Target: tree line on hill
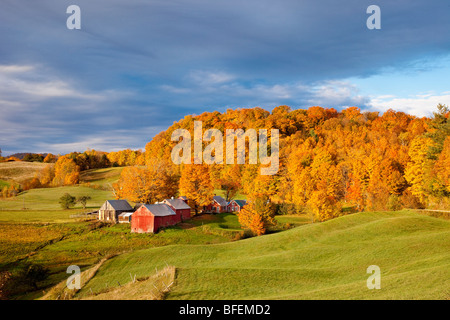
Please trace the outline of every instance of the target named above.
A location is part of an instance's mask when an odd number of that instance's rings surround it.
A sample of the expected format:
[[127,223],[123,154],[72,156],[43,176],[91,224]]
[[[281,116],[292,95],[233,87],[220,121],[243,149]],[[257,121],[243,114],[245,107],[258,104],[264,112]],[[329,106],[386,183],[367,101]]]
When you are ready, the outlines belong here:
[[[145,164],[144,155],[141,150],[135,150],[127,149],[114,152],[108,152],[98,151],[91,149],[89,149],[84,152],[73,152],[63,156],[65,156],[73,160],[79,166],[81,171],[91,169],[122,166],[143,165]],[[0,161],[21,161],[30,162],[53,163],[57,162],[61,155],[54,155],[51,153],[38,154],[40,153],[16,153],[7,157],[2,157],[1,148],[0,151]]]
[[[447,106],[439,105],[431,118],[420,118],[390,109],[381,115],[377,112],[363,112],[357,107],[347,108],[339,112],[332,108],[312,107],[306,110],[301,109],[293,110],[286,106],[277,107],[271,113],[261,108],[229,110],[225,113],[207,112],[197,116],[187,116],[156,136],[145,146],[145,168],[126,168],[115,186],[116,197],[147,203],[178,194],[191,198],[191,205],[196,209],[210,201],[215,189],[222,189],[231,195],[240,189],[253,203],[275,203],[279,213],[310,213],[316,220],[323,221],[351,212],[367,210],[397,210],[403,208],[450,208],[450,111]],[[220,164],[188,164],[174,165],[171,160],[172,149],[179,142],[171,140],[172,132],[177,129],[187,129],[193,137],[194,121],[202,121],[204,131],[213,128],[223,131],[227,129],[280,129],[280,168],[277,174],[272,176],[259,175],[261,164],[230,165]],[[204,147],[210,142],[202,142]]]

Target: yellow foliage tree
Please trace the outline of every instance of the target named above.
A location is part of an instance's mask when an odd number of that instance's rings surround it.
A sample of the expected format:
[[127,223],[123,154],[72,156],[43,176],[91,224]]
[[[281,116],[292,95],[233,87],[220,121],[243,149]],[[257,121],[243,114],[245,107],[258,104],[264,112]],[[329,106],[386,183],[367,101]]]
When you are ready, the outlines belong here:
[[65,156],[61,156],[55,164],[54,171],[55,169],[55,175],[52,182],[53,186],[73,185],[79,183],[79,175],[80,171],[79,166],[77,166],[73,160],[68,158]]
[[49,186],[52,182],[55,176],[55,170],[53,164],[49,164],[43,168],[39,173],[39,179],[42,186]]
[[177,176],[173,174],[170,167],[162,161],[155,161],[153,165],[145,168],[135,167],[127,167],[123,169],[118,182],[112,185],[117,199],[127,199],[134,202],[145,203],[152,203],[166,199],[176,195],[178,182]]
[[187,197],[189,202],[194,209],[196,214],[198,214],[200,206],[204,206],[210,204],[214,195],[214,188],[210,178],[210,174],[207,165],[201,164],[192,164],[188,165],[185,165],[183,169],[182,169],[179,187],[180,194]]
[[311,211],[312,211],[319,221],[325,221],[336,217],[341,215],[341,210],[339,205],[335,198],[326,194],[325,190],[319,190],[313,192],[310,198],[307,203]]
[[412,140],[408,153],[411,159],[409,163],[407,164],[405,172],[405,178],[407,182],[411,185],[410,190],[412,194],[418,198],[421,203],[426,203],[426,176],[429,171],[431,163],[428,157],[428,150],[432,143],[432,140],[423,136],[418,136]]
[[443,149],[436,162],[434,166],[434,172],[436,176],[436,182],[437,186],[434,189],[439,191],[440,195],[450,196],[450,136],[448,136],[444,143]]

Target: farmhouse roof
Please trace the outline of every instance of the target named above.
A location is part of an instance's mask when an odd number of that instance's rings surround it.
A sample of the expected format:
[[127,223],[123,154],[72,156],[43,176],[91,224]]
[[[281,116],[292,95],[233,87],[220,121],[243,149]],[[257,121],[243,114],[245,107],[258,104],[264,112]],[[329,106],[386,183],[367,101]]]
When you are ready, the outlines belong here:
[[133,209],[130,205],[126,200],[107,200],[102,206],[100,209],[101,210],[110,210],[112,209],[118,211],[132,211]]
[[227,203],[225,199],[224,199],[220,196],[214,196],[213,199],[214,200],[221,206],[227,206]]
[[241,207],[245,206],[246,204],[246,200],[232,200]]
[[163,216],[176,215],[176,214],[167,204],[163,204],[159,203],[160,204],[144,204],[143,207],[144,205],[147,209],[149,211],[155,216]]
[[184,209],[190,209],[192,208],[183,201],[184,200],[178,199],[166,199],[165,202],[166,202],[170,205],[177,210]]

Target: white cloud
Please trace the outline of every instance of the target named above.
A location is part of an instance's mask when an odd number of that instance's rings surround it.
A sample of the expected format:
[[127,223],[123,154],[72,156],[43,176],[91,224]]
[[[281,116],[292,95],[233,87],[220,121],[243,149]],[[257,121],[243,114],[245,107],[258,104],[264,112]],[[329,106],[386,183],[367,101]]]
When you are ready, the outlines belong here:
[[161,85],[160,88],[164,90],[172,93],[179,94],[187,93],[191,92],[191,90],[187,88],[179,88],[174,86],[168,85]]
[[436,95],[425,94],[412,96],[407,98],[397,97],[391,97],[381,96],[372,98],[369,104],[374,110],[385,111],[391,108],[392,110],[400,111],[420,117],[427,117],[432,116],[433,111],[436,111],[436,106],[441,103],[442,104],[450,105],[450,94],[447,92]]
[[359,89],[353,84],[346,81],[342,81],[332,80],[323,82],[311,88],[312,96],[308,101],[310,105],[327,106],[336,106],[340,107],[357,106],[366,105],[368,98],[359,94]]
[[25,65],[0,65],[0,74],[3,73],[21,73],[33,70],[34,68],[33,66]]
[[84,135],[73,139],[75,141],[61,143],[41,142],[36,143],[33,148],[35,152],[49,152],[57,154],[59,153],[64,154],[76,151],[82,152],[88,149],[94,149],[108,152],[117,151],[129,148],[134,149],[140,149],[144,150],[146,147],[136,143],[142,140],[138,138],[143,135],[151,137],[167,128],[163,126],[142,127],[138,132],[132,129],[123,129],[109,130],[108,135],[95,133]]
[[9,96],[9,102],[14,102],[18,100],[35,101],[47,98],[58,97],[82,98],[91,99],[100,99],[101,95],[86,93],[75,89],[72,85],[67,82],[48,75],[44,79],[42,76],[32,73],[20,74],[12,72],[14,73],[0,73],[0,97],[5,101]]
[[188,77],[191,81],[192,80],[200,85],[214,85],[229,82],[235,79],[235,78],[236,77],[231,74],[224,72],[220,72],[222,71],[215,72],[200,70],[196,70],[189,73]]
[[[276,106],[286,104],[295,108],[298,107],[306,108],[316,105],[327,107],[365,106],[369,100],[369,98],[360,94],[358,88],[350,82],[346,81],[325,81],[313,83],[308,85],[298,81],[285,82],[265,83],[256,82],[252,83],[245,83],[241,79],[232,76],[227,73],[213,74],[201,71],[190,72],[186,78],[188,80],[180,86],[163,85],[159,88],[174,94],[171,100],[176,100],[177,98],[198,100],[201,105],[210,104],[217,108],[228,106],[250,107],[259,106],[270,108]],[[216,103],[220,100],[226,102],[222,106]],[[211,98],[211,102],[206,102]]]

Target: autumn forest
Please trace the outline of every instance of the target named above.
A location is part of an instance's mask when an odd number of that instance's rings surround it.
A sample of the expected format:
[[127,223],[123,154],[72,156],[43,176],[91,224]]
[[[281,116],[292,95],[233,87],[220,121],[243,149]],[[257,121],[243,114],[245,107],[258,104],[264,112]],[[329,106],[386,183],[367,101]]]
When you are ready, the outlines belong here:
[[[420,118],[390,109],[381,115],[377,112],[363,112],[355,106],[340,111],[315,106],[306,110],[280,106],[269,112],[261,108],[228,110],[224,113],[208,112],[195,116],[187,116],[156,136],[147,144],[144,152],[128,150],[108,153],[91,150],[81,153],[76,152],[63,156],[46,155],[44,162],[56,162],[54,166],[47,166],[39,175],[24,185],[25,189],[52,186],[72,185],[78,183],[80,171],[111,166],[125,166],[118,182],[112,186],[116,197],[142,203],[153,203],[169,197],[183,195],[187,196],[196,212],[210,201],[216,190],[222,190],[228,202],[238,194],[244,195],[255,204],[262,199],[271,205],[270,211],[282,214],[306,213],[318,221],[324,221],[350,212],[412,208],[450,209],[450,109],[443,105],[438,105],[431,118]],[[267,176],[259,174],[260,164],[208,165],[204,164],[176,165],[171,162],[171,152],[177,142],[170,139],[174,130],[182,128],[193,132],[193,121],[202,121],[204,130],[215,128],[223,132],[227,129],[278,129],[280,134],[279,169],[277,175]],[[8,190],[3,190],[3,196],[8,196]]]
[[[279,205],[279,210],[291,213],[298,212],[309,212],[322,221],[344,214],[349,211],[378,210],[397,210],[401,208],[449,208],[450,184],[450,112],[446,106],[439,105],[431,118],[421,118],[390,110],[381,115],[377,112],[362,112],[356,106],[339,111],[314,106],[306,110],[293,110],[286,106],[277,107],[271,113],[261,108],[229,110],[223,114],[216,112],[186,117],[155,137],[145,148],[145,162],[148,166],[149,176],[159,181],[173,181],[175,187],[169,192],[174,192],[179,181],[180,192],[189,190],[189,183],[198,178],[197,190],[223,189],[232,192],[239,189],[250,198],[266,197]],[[217,128],[223,131],[230,128],[280,129],[280,169],[275,176],[263,176],[258,173],[258,165],[188,165],[170,169],[170,153],[175,143],[171,141],[171,133],[178,128],[192,129],[194,120],[202,121],[205,128]],[[209,189],[202,185],[212,184]],[[167,169],[161,170],[161,165]]]

